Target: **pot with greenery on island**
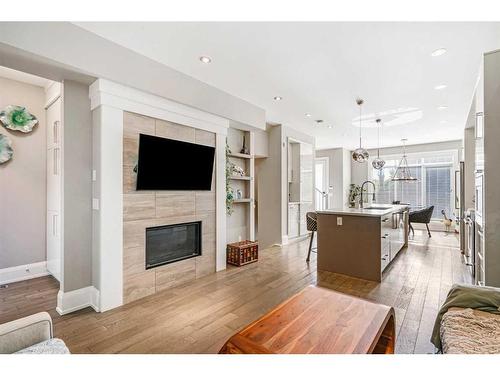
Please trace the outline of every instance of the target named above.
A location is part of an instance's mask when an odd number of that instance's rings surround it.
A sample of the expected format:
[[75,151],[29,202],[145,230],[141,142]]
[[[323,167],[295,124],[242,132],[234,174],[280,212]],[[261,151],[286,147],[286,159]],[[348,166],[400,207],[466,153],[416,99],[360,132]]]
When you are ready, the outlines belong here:
[[361,194],[361,188],[359,185],[355,184],[350,184],[349,195],[349,207],[352,208],[357,208],[359,205],[359,198],[358,198]]

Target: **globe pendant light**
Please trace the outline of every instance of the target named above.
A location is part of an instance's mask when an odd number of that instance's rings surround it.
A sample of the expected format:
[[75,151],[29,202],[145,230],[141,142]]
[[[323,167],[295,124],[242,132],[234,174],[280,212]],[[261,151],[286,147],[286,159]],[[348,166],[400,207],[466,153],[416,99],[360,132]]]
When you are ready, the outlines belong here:
[[358,148],[353,152],[352,157],[354,161],[361,163],[363,163],[367,161],[369,157],[369,153],[366,149],[362,148],[362,127],[361,125],[362,121],[361,117],[362,109],[362,104],[365,102],[361,99],[359,97],[356,101],[356,102],[359,107],[360,114],[359,119],[359,135],[360,143],[359,148]]
[[382,126],[381,123],[381,119],[377,119],[376,121],[377,125],[377,132],[378,142],[377,157],[372,161],[372,165],[374,169],[379,170],[383,168],[386,162],[382,159],[380,157],[380,131]]
[[407,139],[402,139],[403,147],[403,155],[401,160],[391,180],[394,181],[409,181],[407,182],[417,181],[417,178],[412,176],[409,168],[408,165],[405,146],[405,141],[406,143]]

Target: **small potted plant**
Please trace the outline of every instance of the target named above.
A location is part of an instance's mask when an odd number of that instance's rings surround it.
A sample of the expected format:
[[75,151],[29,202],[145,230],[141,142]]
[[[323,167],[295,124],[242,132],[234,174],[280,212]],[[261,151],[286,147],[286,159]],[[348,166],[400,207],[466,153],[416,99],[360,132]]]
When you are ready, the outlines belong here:
[[349,195],[349,206],[350,208],[354,208],[358,206],[359,204],[359,197],[361,193],[361,188],[359,185],[355,184],[350,184]]

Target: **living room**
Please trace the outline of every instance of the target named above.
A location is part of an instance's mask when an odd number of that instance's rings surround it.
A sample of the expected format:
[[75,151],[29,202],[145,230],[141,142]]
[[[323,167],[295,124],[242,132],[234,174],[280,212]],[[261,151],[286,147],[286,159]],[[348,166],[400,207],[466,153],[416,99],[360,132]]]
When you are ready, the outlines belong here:
[[4,213],[0,221],[0,353],[81,354],[471,354],[500,353],[500,255],[495,227],[500,206],[494,161],[498,156],[498,88],[500,84],[500,22],[421,22],[409,22],[171,22],[0,22],[0,179],[0,202]]

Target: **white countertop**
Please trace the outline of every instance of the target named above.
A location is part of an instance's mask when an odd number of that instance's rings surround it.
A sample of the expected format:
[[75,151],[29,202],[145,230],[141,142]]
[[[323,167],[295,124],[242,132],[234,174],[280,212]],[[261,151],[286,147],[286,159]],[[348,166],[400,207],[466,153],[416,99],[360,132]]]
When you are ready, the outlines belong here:
[[[381,204],[374,203],[364,208],[334,208],[326,210],[321,211],[317,211],[318,214],[327,214],[344,215],[363,216],[374,217],[378,217],[395,212],[403,210],[408,208],[408,205],[403,205]],[[373,206],[375,208],[369,208]]]

